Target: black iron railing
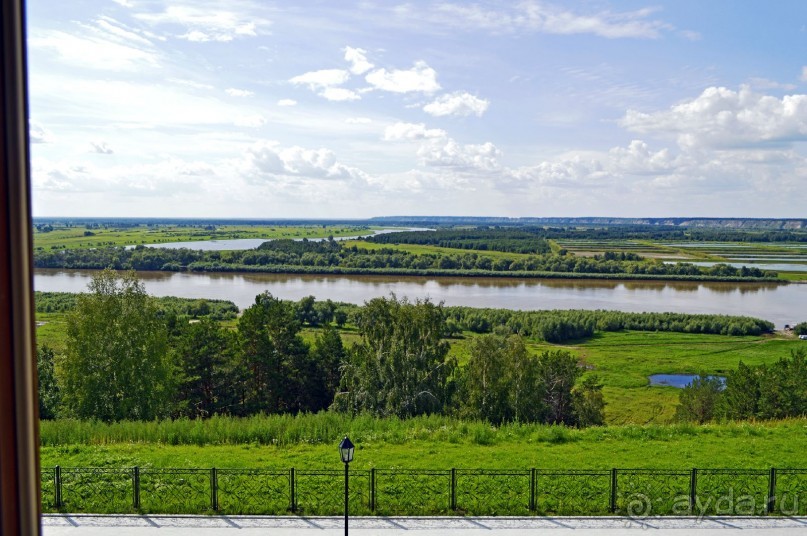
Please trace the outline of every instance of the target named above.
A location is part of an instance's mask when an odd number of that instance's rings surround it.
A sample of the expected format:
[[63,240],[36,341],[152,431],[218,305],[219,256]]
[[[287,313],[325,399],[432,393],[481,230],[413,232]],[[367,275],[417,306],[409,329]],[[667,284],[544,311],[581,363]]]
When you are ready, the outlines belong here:
[[[807,469],[697,469],[681,470],[647,469],[574,470],[390,469],[350,470],[350,510],[352,515],[622,515],[639,516],[662,515],[807,515]],[[265,469],[89,468],[58,467],[41,470],[43,509],[47,512],[200,514],[211,513],[273,515],[295,513],[306,515],[341,515],[344,505],[344,474],[342,470]]]

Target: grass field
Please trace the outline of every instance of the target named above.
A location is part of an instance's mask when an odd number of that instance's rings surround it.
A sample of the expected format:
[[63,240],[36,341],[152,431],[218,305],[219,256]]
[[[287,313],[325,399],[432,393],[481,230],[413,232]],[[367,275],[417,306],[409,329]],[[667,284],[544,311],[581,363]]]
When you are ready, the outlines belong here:
[[428,245],[412,244],[390,244],[369,242],[361,240],[349,240],[342,242],[344,247],[355,246],[369,250],[389,249],[419,255],[428,254],[457,255],[474,253],[480,256],[496,259],[501,258],[514,259],[535,256],[532,254],[527,254],[495,251],[489,250],[471,250]]
[[[336,445],[344,434],[348,434],[357,446],[353,467],[357,469],[378,468],[452,468],[659,468],[732,467],[736,468],[803,467],[807,464],[807,452],[803,447],[807,434],[807,419],[754,424],[610,426],[579,430],[543,425],[511,425],[495,428],[483,423],[470,423],[435,416],[408,420],[359,418],[354,420],[334,414],[319,414],[294,417],[255,417],[239,422],[233,419],[216,419],[204,422],[185,421],[184,427],[191,430],[183,435],[177,431],[161,436],[156,430],[159,423],[122,423],[89,434],[96,439],[51,442],[40,449],[43,467],[69,466],[126,467],[135,465],[148,467],[325,468],[339,466]],[[171,444],[186,438],[190,441],[206,427],[218,440],[212,444]],[[50,426],[70,427],[71,423],[45,423],[42,428],[43,443],[55,435]],[[235,437],[237,428],[249,429],[249,435]],[[129,429],[127,433],[113,432],[116,426]]]
[[[130,228],[96,228],[88,229],[83,226],[66,228],[58,227],[49,232],[34,231],[34,249],[85,248],[193,241],[233,239],[262,238],[272,239],[285,238],[297,239],[306,238],[325,238],[329,236],[351,236],[375,229],[365,226],[330,226],[320,225],[298,226],[220,226],[210,229],[200,225],[195,227],[163,225],[151,227],[141,225]],[[91,236],[84,236],[87,231],[95,234]]]
[[790,351],[804,346],[804,341],[775,335],[748,337],[655,332],[611,332],[595,334],[592,338],[574,344],[560,345],[532,344],[531,348],[536,352],[548,348],[565,348],[579,356],[589,370],[586,374],[597,374],[603,384],[606,403],[606,421],[610,424],[668,423],[672,421],[680,390],[673,387],[649,386],[648,376],[659,373],[668,374],[696,374],[702,372],[719,375],[735,368],[740,361],[750,365],[773,362],[790,355]]

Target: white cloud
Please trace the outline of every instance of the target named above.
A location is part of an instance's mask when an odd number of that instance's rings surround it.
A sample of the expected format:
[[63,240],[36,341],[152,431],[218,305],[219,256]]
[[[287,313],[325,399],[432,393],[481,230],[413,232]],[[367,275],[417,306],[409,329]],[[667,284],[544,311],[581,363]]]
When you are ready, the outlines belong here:
[[244,13],[195,4],[169,5],[164,11],[156,13],[139,13],[134,17],[156,26],[179,26],[185,30],[181,33],[174,34],[179,38],[194,42],[229,42],[236,38],[258,36],[258,27],[268,24],[265,20],[252,14]]
[[352,74],[360,75],[366,72],[375,66],[366,59],[366,50],[359,48],[354,48],[347,46],[344,50],[344,59],[350,63],[350,70]]
[[755,93],[747,86],[742,86],[738,92],[722,87],[712,87],[707,89],[697,98],[677,104],[666,111],[645,113],[629,109],[620,123],[633,132],[675,137],[681,147],[720,147],[725,148],[807,141],[807,94],[788,95],[781,98]]
[[301,85],[306,85],[313,91],[339,85],[345,82],[349,79],[350,75],[348,71],[340,69],[325,69],[321,70],[308,72],[294,77],[289,80],[292,84]]
[[130,8],[134,7],[134,3],[129,0],[112,0],[116,3],[124,7]]
[[418,124],[398,122],[385,128],[383,139],[387,141],[412,140],[418,140],[438,138],[442,138],[446,137],[446,131],[439,129],[427,129],[423,122]]
[[345,123],[350,124],[368,124],[372,123],[372,119],[365,117],[353,117],[345,119]]
[[93,32],[100,30],[110,36],[118,39],[123,42],[131,42],[149,47],[152,46],[152,41],[148,38],[143,36],[137,31],[110,17],[106,16],[100,16],[95,21],[96,27],[85,25],[83,26]]
[[135,45],[121,43],[119,38],[98,32],[88,32],[80,36],[61,31],[34,31],[32,36],[29,40],[29,45],[33,48],[49,50],[57,55],[60,60],[66,63],[87,68],[117,71],[141,71],[147,67],[153,67],[159,64],[158,57],[155,52]]
[[474,115],[481,117],[489,107],[489,101],[485,99],[481,99],[466,92],[454,92],[454,93],[442,95],[430,103],[422,107],[424,111],[434,116],[445,116],[450,115],[465,116]]
[[458,168],[463,170],[490,171],[501,169],[500,163],[501,151],[492,143],[462,145],[452,139],[423,144],[418,151],[418,155],[424,165],[430,166]]
[[317,93],[328,101],[351,101],[360,100],[361,96],[351,90],[344,88],[328,87]]
[[91,141],[90,144],[92,148],[92,152],[100,154],[104,154],[108,155],[114,153],[114,151],[106,142],[102,141]]
[[[648,8],[622,12],[603,11],[591,12],[576,12],[548,2],[536,0],[529,0],[523,2],[500,5],[499,9],[492,9],[476,3],[437,3],[429,7],[404,4],[396,6],[392,11],[397,18],[410,24],[429,25],[436,31],[444,32],[446,28],[469,30],[481,30],[496,34],[503,33],[540,33],[566,35],[589,34],[607,38],[637,38],[652,39],[660,37],[663,32],[675,30],[672,25],[651,17],[655,10]],[[695,37],[696,33],[683,30],[680,34],[689,40]]]
[[229,95],[235,97],[250,97],[254,95],[254,92],[248,90],[233,88],[228,88],[224,91]]
[[326,148],[308,149],[298,146],[282,147],[277,142],[257,142],[248,149],[245,160],[241,165],[242,171],[254,182],[261,182],[271,178],[286,177],[298,177],[316,180],[366,180],[367,175],[359,169],[342,164],[338,161],[334,152]]
[[411,69],[407,70],[394,70],[388,71],[383,68],[372,71],[366,75],[365,80],[375,88],[386,91],[397,93],[420,92],[431,93],[441,88],[436,79],[436,72],[423,61],[417,61]]
[[277,101],[277,105],[283,107],[290,107],[295,106],[297,105],[297,101],[292,99],[281,99]]
[[29,139],[32,144],[50,143],[53,138],[52,134],[46,129],[42,125],[35,121],[29,121]]

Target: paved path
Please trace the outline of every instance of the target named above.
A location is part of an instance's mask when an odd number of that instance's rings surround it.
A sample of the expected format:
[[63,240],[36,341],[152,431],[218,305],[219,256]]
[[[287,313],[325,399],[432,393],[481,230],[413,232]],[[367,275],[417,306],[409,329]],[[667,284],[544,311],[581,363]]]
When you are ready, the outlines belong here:
[[[700,535],[718,534],[724,536],[737,534],[766,536],[807,535],[807,518],[769,517],[665,517],[651,518],[595,517],[357,517],[350,519],[350,533],[355,535],[408,536],[515,536],[523,534],[628,535],[650,534],[683,536],[693,533]],[[234,516],[56,515],[43,515],[43,536],[111,535],[116,536],[276,536],[335,536],[344,534],[343,517],[305,517],[283,516],[274,517]]]

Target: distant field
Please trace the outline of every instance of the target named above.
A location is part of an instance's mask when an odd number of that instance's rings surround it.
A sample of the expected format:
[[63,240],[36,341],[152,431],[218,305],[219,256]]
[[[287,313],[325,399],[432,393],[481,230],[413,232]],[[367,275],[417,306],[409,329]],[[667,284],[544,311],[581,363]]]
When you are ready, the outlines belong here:
[[493,259],[502,258],[515,259],[533,256],[533,254],[527,254],[486,250],[484,251],[462,249],[428,245],[410,244],[392,244],[374,243],[361,240],[349,240],[341,242],[344,247],[348,247],[355,246],[369,250],[389,249],[397,251],[401,251],[418,255],[427,254],[451,254],[455,255],[460,254],[469,254],[473,253],[482,256],[489,257]]
[[[606,240],[562,239],[555,241],[559,247],[563,248],[576,255],[585,256],[601,255],[607,251],[634,253],[643,257],[672,262],[686,262],[741,263],[751,267],[766,269],[766,264],[788,265],[792,264],[794,268],[807,266],[807,244],[800,243],[748,242],[673,242],[642,240]],[[781,279],[792,281],[807,280],[807,273],[776,268]]]
[[[143,224],[135,227],[119,228],[89,228],[81,226],[67,228],[57,227],[48,232],[34,231],[34,245],[35,249],[74,248],[86,248],[193,241],[233,239],[264,238],[270,239],[285,238],[299,239],[304,238],[325,238],[329,236],[351,236],[374,229],[366,226],[331,226],[319,225],[297,226],[218,226],[211,228],[201,225],[192,227],[184,226],[163,225],[151,227]],[[94,235],[87,236],[88,231]]]

